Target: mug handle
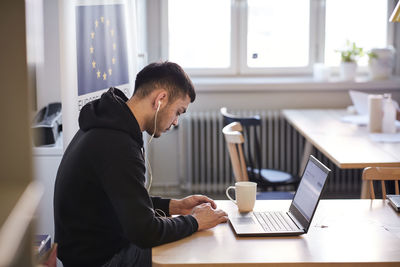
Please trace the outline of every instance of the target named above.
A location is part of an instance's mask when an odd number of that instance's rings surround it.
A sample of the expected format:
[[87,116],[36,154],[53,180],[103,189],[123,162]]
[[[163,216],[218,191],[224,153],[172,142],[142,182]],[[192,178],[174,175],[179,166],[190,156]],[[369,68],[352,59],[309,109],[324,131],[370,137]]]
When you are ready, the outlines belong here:
[[236,200],[232,199],[230,195],[229,194],[229,190],[231,189],[236,190],[235,186],[229,186],[226,190],[226,195],[228,198],[230,200],[237,205],[237,204]]

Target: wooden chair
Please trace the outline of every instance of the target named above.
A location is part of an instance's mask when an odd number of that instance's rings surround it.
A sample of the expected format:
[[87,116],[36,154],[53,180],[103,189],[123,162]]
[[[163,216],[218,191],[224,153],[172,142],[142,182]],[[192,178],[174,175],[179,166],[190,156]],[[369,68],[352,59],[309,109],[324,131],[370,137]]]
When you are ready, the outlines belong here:
[[242,129],[241,123],[233,122],[222,129],[227,145],[231,161],[235,179],[237,181],[248,181],[247,169],[242,146],[244,142],[244,138],[241,133]]
[[245,158],[247,167],[247,171],[250,181],[258,182],[257,183],[259,187],[265,189],[271,188],[276,191],[278,186],[292,186],[295,190],[300,180],[298,176],[290,174],[290,173],[274,169],[265,169],[261,167],[261,146],[257,132],[258,132],[261,126],[261,120],[259,116],[244,117],[231,114],[227,112],[227,108],[223,106],[220,110],[224,120],[224,125],[227,125],[233,122],[238,122],[241,124],[241,128],[240,132],[243,133],[246,138],[246,145]]
[[[224,127],[222,130],[226,141],[230,157],[235,179],[237,181],[249,181],[248,173],[245,159],[243,151],[244,138],[242,133],[243,129],[241,124],[237,122],[232,122]],[[269,191],[271,192],[257,192],[257,199],[293,199],[293,192]]]
[[[381,181],[382,194],[382,198],[386,200],[386,190],[385,181],[395,181],[395,194],[399,194],[400,168],[392,167],[368,167],[363,170],[362,179],[367,182],[370,189],[370,195],[371,199],[375,199],[375,192],[374,188],[373,181]],[[362,198],[367,198],[366,196],[362,196]]]

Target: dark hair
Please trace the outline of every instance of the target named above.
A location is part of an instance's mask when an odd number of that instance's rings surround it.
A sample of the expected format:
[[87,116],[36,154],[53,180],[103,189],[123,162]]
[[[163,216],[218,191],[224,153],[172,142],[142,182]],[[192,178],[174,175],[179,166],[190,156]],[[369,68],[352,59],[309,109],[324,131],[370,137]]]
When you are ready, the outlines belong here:
[[171,62],[166,61],[162,62],[152,63],[148,65],[139,72],[136,77],[135,85],[135,89],[133,94],[141,98],[146,96],[156,89],[162,88],[168,91],[169,103],[179,97],[189,96],[192,103],[195,99],[196,95],[193,84],[188,76],[184,71],[178,64]]

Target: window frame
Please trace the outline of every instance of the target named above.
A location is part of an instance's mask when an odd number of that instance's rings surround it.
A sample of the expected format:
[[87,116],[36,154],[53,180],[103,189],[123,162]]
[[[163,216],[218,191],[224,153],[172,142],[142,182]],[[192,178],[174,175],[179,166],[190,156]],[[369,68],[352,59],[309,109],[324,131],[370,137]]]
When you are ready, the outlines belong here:
[[[247,67],[247,6],[247,0],[231,0],[231,39],[230,46],[231,50],[230,67],[226,68],[184,68],[192,76],[198,77],[211,76],[244,76],[242,77],[255,76],[273,77],[282,76],[299,76],[312,75],[313,67],[313,63],[324,62],[325,40],[325,18],[326,14],[325,10],[326,4],[326,0],[310,0],[309,57],[309,64],[304,67],[268,68]],[[160,5],[161,17],[160,33],[161,39],[161,58],[167,61],[169,52],[168,23],[168,0],[159,0]],[[394,46],[395,38],[395,24],[389,22],[390,15],[396,4],[396,0],[387,0],[388,3],[387,46]],[[368,67],[364,66],[358,66],[357,74],[366,75],[368,72]],[[335,75],[339,72],[339,66],[331,66],[331,73]]]

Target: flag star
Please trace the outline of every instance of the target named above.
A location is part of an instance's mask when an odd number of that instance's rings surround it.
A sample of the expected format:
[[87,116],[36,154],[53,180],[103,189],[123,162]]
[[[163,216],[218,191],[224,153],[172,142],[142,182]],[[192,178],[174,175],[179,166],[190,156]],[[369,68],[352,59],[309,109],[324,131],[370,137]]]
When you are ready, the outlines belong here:
[[114,56],[112,59],[112,64],[115,64],[116,60]]
[[104,16],[100,17],[101,22],[104,23],[104,17],[102,17]]
[[107,19],[106,21],[106,25],[109,26],[110,24],[110,20]]
[[113,29],[109,32],[111,32],[111,36],[114,36],[114,30]]
[[96,66],[96,62],[93,60],[91,64],[92,64],[93,70]]
[[116,45],[117,44],[113,43],[113,50],[116,50]]
[[97,28],[99,23],[97,19],[95,22],[95,27]]
[[107,74],[105,73],[103,73],[103,80],[106,80],[107,76]]
[[93,54],[94,50],[93,46],[91,46],[90,49],[90,53]]
[[112,69],[110,67],[108,70],[109,76],[113,75],[112,74]]
[[97,78],[100,78],[101,72],[99,70],[95,73],[97,74]]
[[92,33],[90,34],[92,39],[94,39],[95,33],[94,32],[90,32]]

